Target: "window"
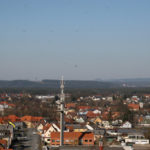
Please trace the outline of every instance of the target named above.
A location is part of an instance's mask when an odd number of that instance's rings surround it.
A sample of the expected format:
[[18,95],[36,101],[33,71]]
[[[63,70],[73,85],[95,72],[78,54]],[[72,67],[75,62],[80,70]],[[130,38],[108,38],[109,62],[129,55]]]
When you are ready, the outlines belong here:
[[88,140],[85,140],[85,142],[88,142]]
[[68,138],[66,141],[65,139],[65,142],[69,142]]
[[90,142],[92,142],[91,138],[89,141]]
[[52,142],[55,142],[55,140],[52,140]]
[[130,139],[135,139],[137,137],[133,136],[129,136]]
[[137,136],[137,139],[144,139],[144,137],[142,136]]
[[50,139],[47,139],[47,141],[50,141]]

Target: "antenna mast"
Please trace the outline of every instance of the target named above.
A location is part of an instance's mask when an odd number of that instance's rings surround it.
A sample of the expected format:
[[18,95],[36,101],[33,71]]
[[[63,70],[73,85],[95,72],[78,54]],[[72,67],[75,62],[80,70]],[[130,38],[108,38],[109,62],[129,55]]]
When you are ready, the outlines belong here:
[[62,75],[60,90],[61,88],[60,102],[61,103],[60,106],[60,126],[61,130],[60,137],[60,146],[63,146],[64,142],[64,102],[65,98],[64,91],[64,80]]

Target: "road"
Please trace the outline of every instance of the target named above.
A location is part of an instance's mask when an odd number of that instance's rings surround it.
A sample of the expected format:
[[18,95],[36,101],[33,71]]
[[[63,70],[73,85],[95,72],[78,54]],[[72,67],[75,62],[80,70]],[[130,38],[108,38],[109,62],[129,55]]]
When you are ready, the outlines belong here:
[[40,150],[40,146],[41,140],[40,139],[40,135],[37,134],[36,129],[32,128],[31,128],[27,130],[27,137],[29,140],[28,142],[27,140],[27,145],[25,146],[31,146],[29,147],[24,148],[24,150]]
[[24,132],[25,136],[25,138],[14,143],[12,148],[15,150],[41,150],[40,145],[41,141],[40,139],[40,135],[37,134],[36,129],[32,128],[28,128],[30,129],[26,129]]

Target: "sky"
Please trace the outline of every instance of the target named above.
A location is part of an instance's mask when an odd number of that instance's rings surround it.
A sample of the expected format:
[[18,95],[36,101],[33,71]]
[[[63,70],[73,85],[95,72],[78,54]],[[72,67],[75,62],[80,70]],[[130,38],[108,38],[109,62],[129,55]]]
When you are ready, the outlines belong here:
[[31,80],[54,79],[60,79],[62,75],[68,80],[84,80],[107,79],[134,78],[144,78],[150,77],[150,13],[150,0],[0,0],[0,80],[13,80],[20,79]]

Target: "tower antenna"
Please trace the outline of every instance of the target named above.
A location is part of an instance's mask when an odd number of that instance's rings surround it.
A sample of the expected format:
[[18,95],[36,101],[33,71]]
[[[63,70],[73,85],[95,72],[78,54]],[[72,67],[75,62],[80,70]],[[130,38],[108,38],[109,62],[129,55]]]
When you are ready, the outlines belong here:
[[62,76],[60,88],[61,89],[60,102],[60,127],[61,131],[60,136],[60,146],[63,146],[64,142],[64,103],[65,99],[64,88],[64,81],[63,76]]

